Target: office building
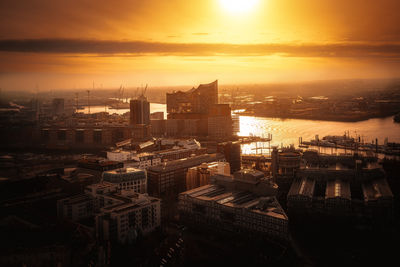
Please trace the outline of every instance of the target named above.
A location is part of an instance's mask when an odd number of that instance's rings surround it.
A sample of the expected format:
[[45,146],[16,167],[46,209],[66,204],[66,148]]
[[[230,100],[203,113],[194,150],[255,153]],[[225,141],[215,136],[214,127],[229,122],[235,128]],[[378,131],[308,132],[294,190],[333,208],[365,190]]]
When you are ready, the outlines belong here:
[[219,143],[217,147],[218,154],[219,153],[220,153],[224,154],[226,161],[230,163],[231,173],[233,173],[241,169],[241,146],[240,142],[236,141],[238,142],[229,142]]
[[174,198],[181,192],[185,191],[186,187],[186,174],[188,169],[192,167],[197,166],[203,163],[218,161],[224,159],[223,155],[219,154],[205,154],[203,155],[195,156],[172,161],[163,162],[162,164],[148,168],[147,172],[148,178],[148,191],[150,195],[162,198],[169,197]]
[[116,184],[105,182],[90,185],[85,188],[85,193],[80,195],[62,199],[57,202],[58,214],[59,218],[68,219],[77,221],[95,216],[96,237],[100,241],[107,241],[123,243],[132,243],[140,233],[144,235],[160,227],[161,219],[160,200],[154,197],[150,197],[146,194],[140,194],[136,193],[132,190],[120,190]]
[[130,125],[132,128],[132,139],[140,141],[149,139],[151,135],[150,114],[150,104],[145,96],[141,95],[136,99],[130,101]]
[[118,188],[122,190],[132,190],[137,193],[147,193],[147,178],[146,171],[141,169],[131,168],[122,168],[114,170],[110,171],[107,171],[102,174],[102,177],[104,181],[118,185]]
[[135,125],[139,124],[148,125],[150,124],[150,104],[147,100],[147,99],[143,94],[136,99],[130,100],[130,125]]
[[195,188],[209,184],[210,180],[210,177],[216,174],[224,175],[229,176],[230,174],[230,167],[228,162],[224,162],[219,162],[203,163],[199,166],[193,167],[188,169],[186,176],[186,190],[190,190]]
[[122,244],[131,243],[136,240],[137,236],[141,234],[145,235],[160,227],[161,221],[161,217],[160,200],[156,198],[130,192],[124,192],[118,196],[123,202],[113,205],[106,206],[101,209],[95,220],[96,224],[96,232],[97,238],[101,241],[108,241],[122,243]]

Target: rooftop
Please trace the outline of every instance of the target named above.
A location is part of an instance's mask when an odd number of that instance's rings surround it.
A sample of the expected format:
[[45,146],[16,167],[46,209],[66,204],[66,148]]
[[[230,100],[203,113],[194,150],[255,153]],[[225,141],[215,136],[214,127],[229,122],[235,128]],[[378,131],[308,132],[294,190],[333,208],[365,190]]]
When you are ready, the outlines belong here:
[[372,181],[367,181],[362,184],[362,188],[365,202],[366,201],[372,201],[377,200],[383,198],[393,198],[393,195],[391,190],[385,178],[379,178],[381,179],[370,180]]
[[128,168],[123,168],[107,171],[103,173],[112,174],[118,174],[131,173],[140,172],[144,172],[143,170],[135,168],[130,167]]
[[294,180],[289,191],[288,196],[295,195],[304,195],[309,197],[312,198],[314,193],[315,184],[315,180],[304,177],[305,178]]
[[327,182],[325,198],[342,198],[346,199],[351,200],[351,196],[350,185],[348,181],[340,180],[336,179],[338,180],[330,180]]
[[160,172],[171,171],[183,168],[187,168],[200,165],[200,164],[205,162],[216,161],[220,159],[223,159],[223,155],[219,154],[203,154],[205,155],[201,155],[187,158],[181,159],[165,162],[161,165],[153,166],[149,168],[148,169],[149,172]]
[[286,220],[288,219],[286,215],[281,207],[275,197],[260,197],[248,191],[244,191],[230,190],[222,186],[210,184],[200,187],[181,193],[181,195],[185,195],[189,197],[204,201],[211,201],[217,204],[232,208],[245,209],[250,212],[259,213],[277,218]]

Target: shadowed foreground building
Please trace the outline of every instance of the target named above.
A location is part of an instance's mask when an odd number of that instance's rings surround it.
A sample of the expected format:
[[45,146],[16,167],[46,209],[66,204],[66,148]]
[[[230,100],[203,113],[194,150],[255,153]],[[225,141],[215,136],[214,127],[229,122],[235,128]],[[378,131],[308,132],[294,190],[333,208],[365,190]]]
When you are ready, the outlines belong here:
[[271,181],[264,178],[264,173],[252,170],[242,170],[231,176],[216,175],[212,177],[212,184],[207,185],[184,192],[179,195],[179,214],[181,219],[187,223],[205,226],[209,226],[211,228],[238,233],[252,234],[278,240],[287,240],[289,235],[288,230],[288,218],[275,197],[277,190],[277,185]]
[[147,193],[147,175],[145,170],[138,169],[134,168],[123,168],[104,172],[102,175],[103,180],[111,183],[117,185],[119,189],[124,190],[132,190],[137,193],[141,193],[142,194]]
[[161,225],[161,215],[160,200],[143,194],[137,194],[130,191],[122,191],[120,195],[116,196],[121,202],[119,203],[102,208],[100,213],[96,217],[96,230],[97,238],[101,241],[115,241],[121,243],[130,243],[134,241],[139,234],[147,234],[153,231]]
[[112,241],[122,243],[129,243],[135,240],[139,234],[146,234],[154,230],[160,226],[161,222],[160,200],[156,198],[148,196],[147,194],[140,194],[136,193],[132,190],[120,190],[117,184],[102,182],[104,183],[94,184],[86,187],[85,194],[83,194],[59,200],[57,203],[58,218],[66,219],[77,221],[95,216],[96,228],[96,235],[99,241]]
[[393,217],[393,194],[387,181],[383,170],[379,168],[358,170],[344,169],[339,170],[326,168],[310,168],[306,169],[299,169],[287,195],[287,204],[289,215],[299,215],[298,218],[305,218],[305,215],[319,215],[323,214],[340,217],[360,217],[371,220],[374,223],[378,222],[391,221]]

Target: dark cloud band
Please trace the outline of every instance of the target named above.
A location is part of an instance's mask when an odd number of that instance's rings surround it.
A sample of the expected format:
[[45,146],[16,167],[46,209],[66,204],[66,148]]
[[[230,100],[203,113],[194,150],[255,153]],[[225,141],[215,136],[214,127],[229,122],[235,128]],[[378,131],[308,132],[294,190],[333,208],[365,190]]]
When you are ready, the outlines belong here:
[[118,55],[122,54],[139,55],[147,54],[162,55],[167,55],[214,56],[218,55],[239,56],[265,56],[277,54],[294,57],[380,57],[396,59],[400,59],[400,44],[383,43],[379,44],[355,43],[315,44],[235,44],[213,43],[170,43],[154,42],[132,41],[88,40],[74,39],[14,39],[12,40],[0,40],[0,51],[7,52],[51,53],[92,54]]

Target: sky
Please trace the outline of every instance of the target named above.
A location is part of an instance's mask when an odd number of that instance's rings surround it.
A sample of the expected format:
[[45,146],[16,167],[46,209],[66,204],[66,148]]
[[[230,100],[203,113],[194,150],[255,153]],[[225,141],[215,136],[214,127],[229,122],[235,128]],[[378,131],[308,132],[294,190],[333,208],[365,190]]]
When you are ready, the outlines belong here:
[[[216,79],[223,84],[292,82],[309,80],[400,77],[400,0],[247,0],[84,0],[1,0],[0,5],[0,88],[7,90],[37,90],[90,88],[93,83],[104,88],[117,87],[121,84],[135,88],[141,84],[152,86],[193,85],[210,82]],[[239,6],[250,2],[252,6]]]

